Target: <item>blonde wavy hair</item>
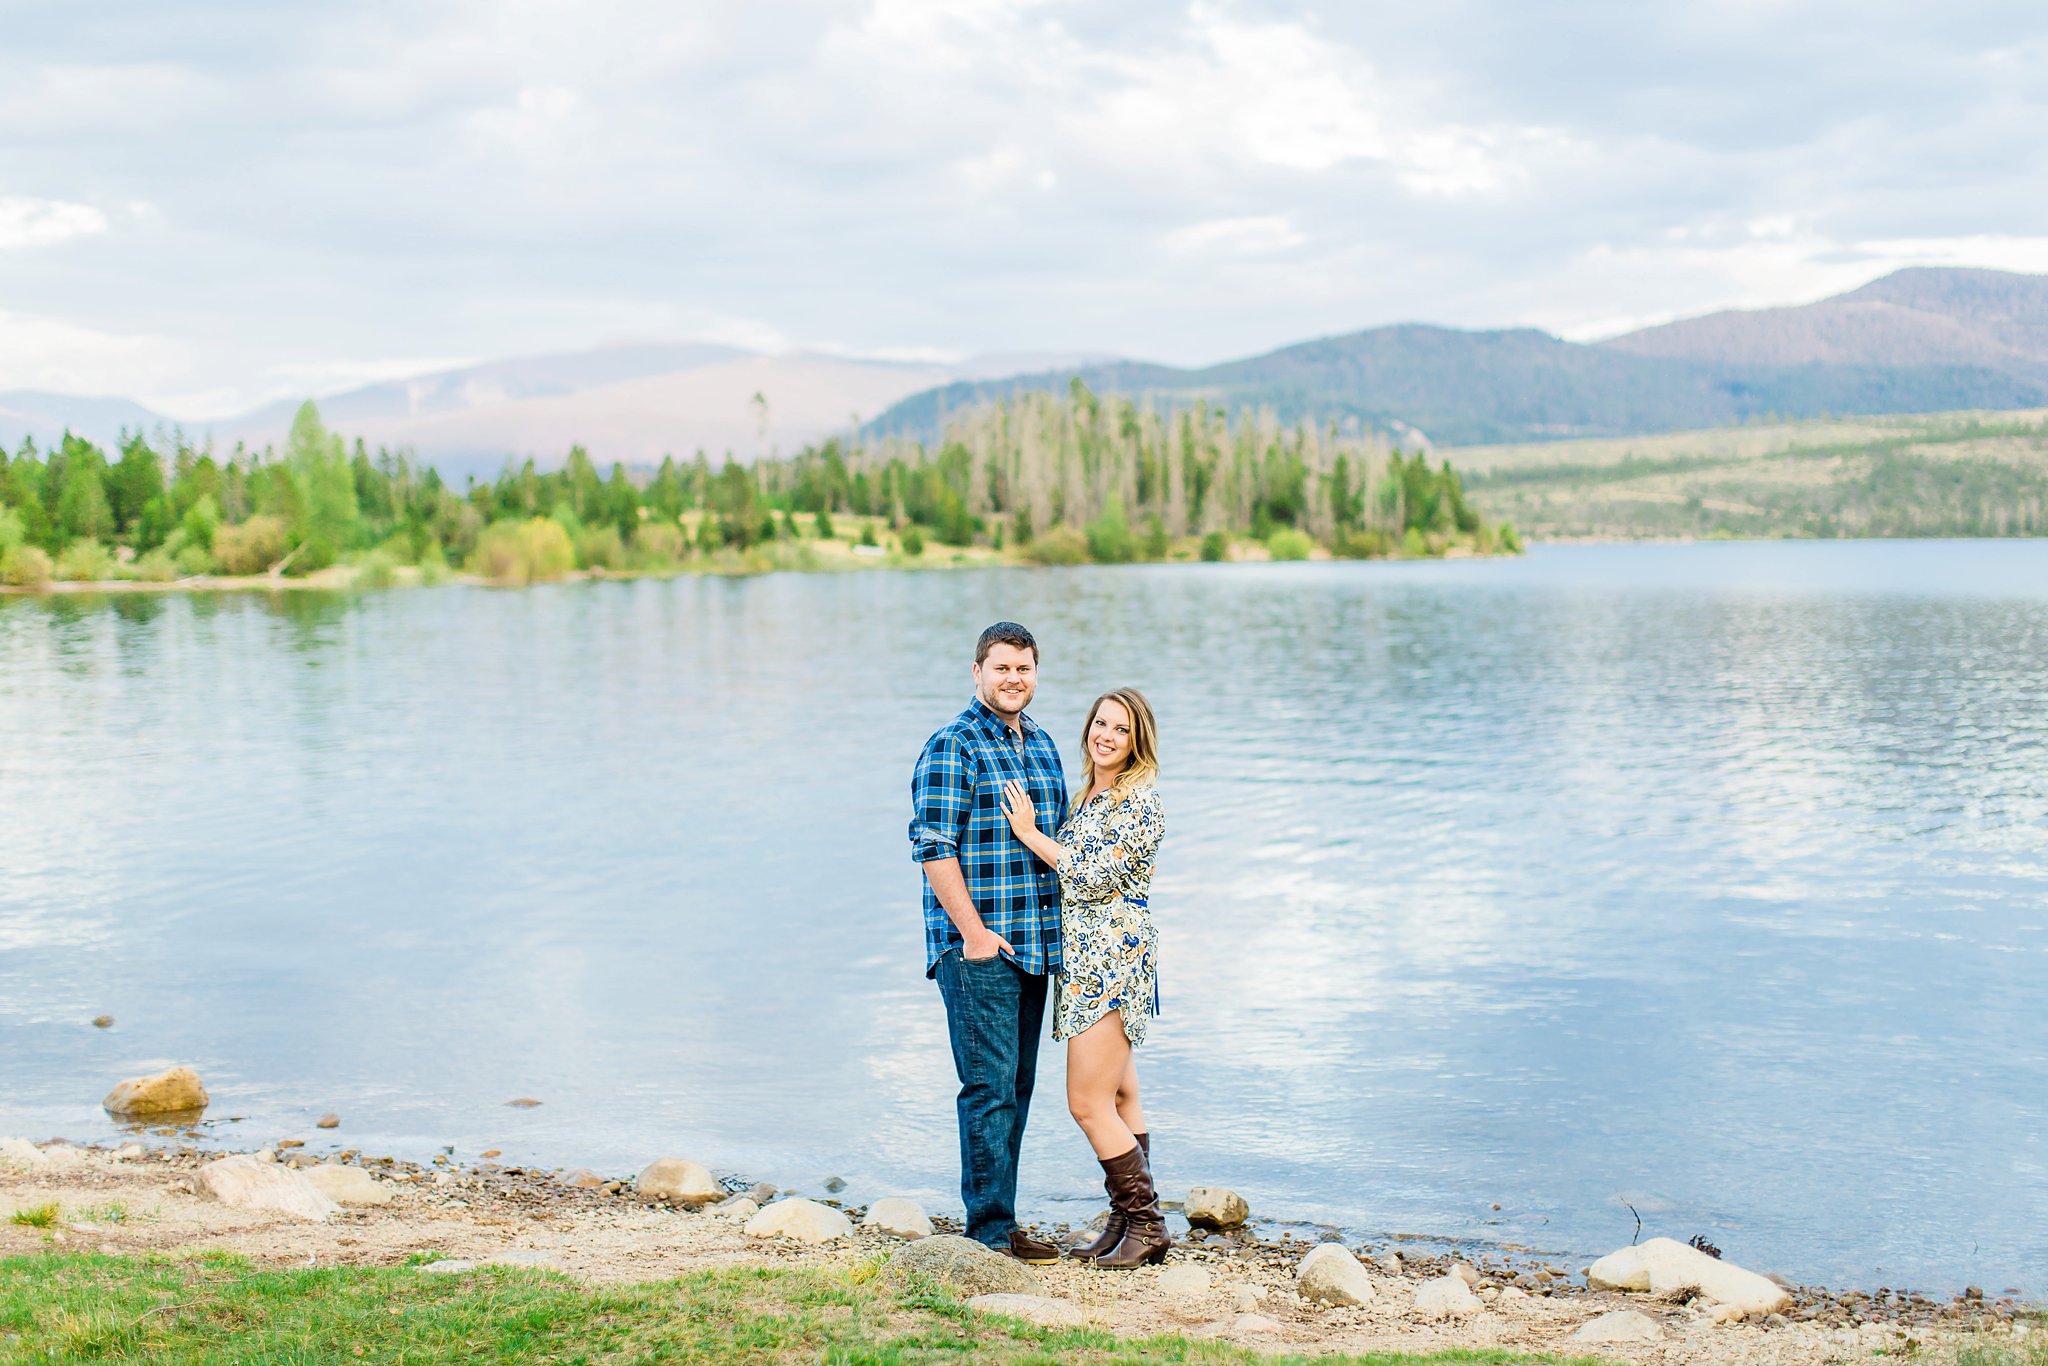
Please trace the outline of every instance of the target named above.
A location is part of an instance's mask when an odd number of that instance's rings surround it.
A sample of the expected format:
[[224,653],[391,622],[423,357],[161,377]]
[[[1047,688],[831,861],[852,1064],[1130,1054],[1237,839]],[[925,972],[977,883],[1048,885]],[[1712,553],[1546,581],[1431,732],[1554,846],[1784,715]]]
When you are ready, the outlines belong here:
[[[1082,772],[1092,775],[1093,761],[1089,751],[1089,737],[1094,720],[1104,702],[1115,701],[1124,708],[1131,720],[1131,747],[1123,768],[1108,791],[1119,800],[1154,782],[1159,770],[1156,739],[1157,727],[1153,711],[1143,694],[1134,688],[1120,688],[1101,694],[1090,707],[1084,724],[1081,745]],[[1078,809],[1091,784],[1081,783],[1073,800],[1073,809]]]

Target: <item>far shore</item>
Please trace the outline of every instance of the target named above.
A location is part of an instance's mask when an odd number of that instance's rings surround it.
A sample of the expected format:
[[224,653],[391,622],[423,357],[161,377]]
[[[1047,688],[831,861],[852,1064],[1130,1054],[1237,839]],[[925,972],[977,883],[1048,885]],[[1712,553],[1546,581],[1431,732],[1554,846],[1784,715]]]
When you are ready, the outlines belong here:
[[[307,574],[201,575],[162,581],[121,578],[93,580],[54,580],[33,586],[0,585],[0,595],[37,596],[227,592],[357,591],[381,587],[464,586],[506,588],[582,582],[660,580],[694,576],[747,577],[772,573],[840,573],[891,570],[919,571],[1000,568],[1059,568],[1104,566],[1042,566],[1023,556],[976,547],[933,546],[917,557],[896,550],[865,557],[854,547],[811,544],[801,547],[814,555],[812,563],[753,562],[740,557],[645,570],[575,569],[529,583],[448,570],[431,573],[410,565],[374,569],[363,565],[337,565]],[[1275,563],[1274,557],[1257,541],[1235,546],[1222,561],[1205,562],[1190,554],[1133,564]],[[1423,557],[1386,557],[1372,562],[1384,563],[1509,557],[1481,555],[1463,546],[1452,546],[1439,555]],[[1337,562],[1327,550],[1318,546],[1300,562]]]
[[[348,1203],[321,1222],[269,1210],[233,1207],[197,1194],[197,1169],[225,1155],[158,1135],[116,1148],[0,1139],[0,1281],[15,1259],[62,1252],[131,1259],[224,1252],[272,1268],[414,1268],[432,1261],[460,1274],[471,1267],[557,1274],[589,1286],[633,1286],[710,1271],[759,1269],[819,1271],[861,1285],[906,1242],[861,1223],[866,1207],[840,1205],[828,1191],[782,1192],[727,1174],[724,1201],[685,1206],[641,1193],[631,1173],[566,1172],[437,1157],[429,1165],[364,1153],[335,1140],[317,1155],[300,1140],[283,1139],[248,1156],[283,1167],[345,1166],[378,1203]],[[1968,1350],[1987,1362],[2003,1362],[2031,1331],[2030,1312],[2010,1301],[1794,1289],[1792,1307],[1763,1321],[1720,1321],[1705,1302],[1590,1289],[1580,1268],[1500,1255],[1474,1255],[1468,1265],[1394,1241],[1348,1244],[1374,1283],[1367,1303],[1334,1307],[1299,1295],[1296,1269],[1314,1244],[1250,1227],[1189,1232],[1178,1218],[1179,1241],[1165,1268],[1118,1274],[1074,1262],[1030,1268],[1041,1294],[1069,1322],[1134,1340],[1168,1334],[1271,1351],[1335,1353],[1507,1352],[1662,1363],[1822,1365],[1882,1353],[1944,1364]],[[794,1193],[852,1216],[852,1231],[819,1245],[747,1234],[743,1227],[758,1205]],[[1447,1276],[1464,1277],[1477,1293],[1472,1312],[1442,1319],[1422,1311],[1417,1291]],[[1601,1316],[1627,1311],[1644,1316],[1655,1338],[1588,1345],[1574,1334]],[[958,1232],[957,1223],[934,1217],[936,1232]],[[1077,1230],[1039,1227],[1063,1240]]]

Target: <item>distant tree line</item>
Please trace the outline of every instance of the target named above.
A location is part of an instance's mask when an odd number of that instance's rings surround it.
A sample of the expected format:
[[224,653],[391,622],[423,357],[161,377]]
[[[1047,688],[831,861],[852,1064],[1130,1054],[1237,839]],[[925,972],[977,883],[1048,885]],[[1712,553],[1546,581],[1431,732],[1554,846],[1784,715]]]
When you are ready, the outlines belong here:
[[617,571],[761,563],[764,551],[823,541],[863,543],[879,554],[918,557],[928,543],[985,548],[1046,564],[1229,556],[1253,541],[1273,557],[1439,555],[1459,546],[1483,552],[1520,550],[1514,529],[1482,518],[1449,464],[1337,436],[1328,428],[1193,408],[1162,414],[1075,384],[1067,395],[1022,394],[963,416],[940,443],[828,440],[791,456],[753,462],[665,459],[656,471],[600,470],[580,445],[557,470],[540,471],[530,459],[457,489],[403,451],[370,451],[327,430],[312,402],[300,408],[281,450],[237,450],[223,459],[176,436],[126,436],[113,454],[70,434],[46,453],[27,440],[14,455],[0,450],[0,577],[17,584],[126,577],[163,581],[200,575],[307,574],[347,560],[380,572],[412,564],[431,576],[457,566],[501,580],[548,577],[576,567]]

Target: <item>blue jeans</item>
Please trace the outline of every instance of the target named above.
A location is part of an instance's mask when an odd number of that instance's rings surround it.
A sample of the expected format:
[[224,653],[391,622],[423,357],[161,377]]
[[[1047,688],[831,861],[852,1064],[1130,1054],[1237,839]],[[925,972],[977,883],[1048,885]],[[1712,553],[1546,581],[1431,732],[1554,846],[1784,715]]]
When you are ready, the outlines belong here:
[[992,1247],[1006,1247],[1009,1232],[1016,1226],[1015,1203],[1018,1165],[1033,1087],[1047,991],[1047,977],[1026,973],[1001,955],[987,960],[967,961],[956,947],[943,954],[934,973],[946,1008],[951,1048],[961,1088],[957,1102],[961,1160],[961,1186],[967,1236]]

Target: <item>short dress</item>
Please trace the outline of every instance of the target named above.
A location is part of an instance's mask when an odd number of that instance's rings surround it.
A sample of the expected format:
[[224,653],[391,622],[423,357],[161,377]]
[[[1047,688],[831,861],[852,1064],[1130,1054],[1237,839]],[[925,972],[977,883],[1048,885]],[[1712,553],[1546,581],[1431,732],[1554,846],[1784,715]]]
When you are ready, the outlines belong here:
[[1141,1044],[1158,1009],[1156,934],[1148,905],[1154,858],[1164,831],[1163,811],[1155,788],[1147,785],[1120,797],[1111,792],[1097,794],[1069,816],[1056,835],[1063,851],[1057,867],[1061,892],[1062,963],[1055,986],[1053,1038],[1063,1041],[1083,1032],[1113,1010],[1121,1011],[1123,1028],[1132,1045]]

